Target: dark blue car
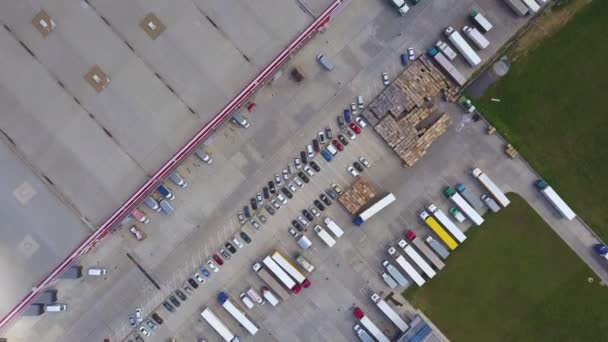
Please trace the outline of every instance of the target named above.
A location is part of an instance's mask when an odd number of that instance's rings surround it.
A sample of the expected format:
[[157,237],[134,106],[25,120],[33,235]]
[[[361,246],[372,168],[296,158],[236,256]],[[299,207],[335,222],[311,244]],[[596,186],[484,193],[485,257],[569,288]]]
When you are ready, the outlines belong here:
[[248,206],[244,206],[243,209],[244,216],[247,218],[250,218],[251,216],[251,214]]
[[352,117],[350,109],[345,109],[344,112],[344,118],[346,122],[346,123],[350,123],[352,121]]

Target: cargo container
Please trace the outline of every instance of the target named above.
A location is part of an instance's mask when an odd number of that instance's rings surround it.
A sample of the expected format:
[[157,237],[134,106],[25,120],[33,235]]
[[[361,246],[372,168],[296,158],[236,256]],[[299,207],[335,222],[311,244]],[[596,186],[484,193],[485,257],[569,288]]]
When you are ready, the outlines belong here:
[[480,226],[485,220],[465,201],[466,200],[452,188],[448,187],[444,189],[444,195],[457,205],[460,209],[475,225]]
[[38,316],[42,315],[45,311],[45,306],[42,304],[30,304],[30,305],[26,307],[26,309],[20,314],[23,316]]
[[445,267],[445,264],[427,245],[426,246],[422,240],[418,239],[413,231],[409,230],[405,235],[408,240],[417,247],[420,252],[439,270]]
[[81,277],[82,277],[82,266],[76,265],[68,268],[65,272],[61,274],[60,278],[63,279],[77,279]]
[[482,209],[484,206],[480,199],[473,192],[468,189],[462,184],[456,184],[455,189],[471,206],[472,207],[477,210]]
[[287,300],[290,296],[289,292],[285,290],[283,286],[269,273],[267,269],[263,268],[260,263],[256,263],[253,268],[260,277],[276,294],[284,300]]
[[359,320],[360,324],[374,337],[376,341],[381,342],[391,342],[381,331],[364,313],[359,307],[355,307],[353,312],[355,317]]
[[344,233],[340,226],[337,225],[335,221],[331,218],[330,217],[326,217],[323,222],[324,222],[328,229],[333,233],[336,238],[340,238]]
[[482,185],[492,196],[501,206],[506,207],[510,204],[510,201],[499,187],[483,172],[478,168],[471,169],[471,173]]
[[398,287],[398,285],[396,281],[388,274],[384,272],[380,274],[385,283],[392,289],[394,289]]
[[386,270],[390,275],[398,284],[399,286],[404,287],[409,287],[409,282],[398,269],[394,266],[388,261],[384,260],[382,265],[384,266]]
[[329,247],[333,247],[336,243],[335,238],[334,240],[328,232],[319,225],[315,225],[313,229],[317,234],[322,241]]
[[463,56],[468,63],[473,67],[479,65],[481,62],[481,58],[477,54],[458,32],[451,27],[447,27],[444,32],[448,39],[456,48]]
[[471,13],[471,17],[472,19],[484,33],[485,33],[489,32],[492,28],[493,26],[482,13],[481,13],[474,10]]
[[397,243],[399,247],[401,247],[409,258],[410,258],[429,279],[431,279],[437,274],[431,267],[420,255],[416,250],[403,239],[400,239]]
[[466,83],[466,79],[455,67],[437,48],[430,48],[427,53],[443,71],[449,75],[450,77],[457,85],[462,86]]
[[409,326],[388,304],[388,303],[381,298],[378,294],[372,292],[370,298],[377,306],[389,319],[393,324],[398,327],[401,332],[404,332],[408,330]]
[[355,332],[355,333],[361,342],[375,342],[375,340],[370,336],[368,332],[363,329],[360,324],[355,324],[353,328]]
[[395,196],[391,193],[389,193],[376,202],[368,208],[360,213],[355,219],[354,222],[357,226],[360,226],[366,221],[385,208],[396,200]]
[[486,205],[491,211],[495,213],[499,211],[501,209],[500,208],[493,198],[489,197],[489,196],[484,194],[481,197],[482,202],[486,204]]
[[529,11],[527,6],[520,0],[504,0],[507,5],[517,14],[521,16],[525,16],[528,12]]
[[226,311],[246,329],[251,335],[255,335],[260,329],[246,316],[244,312],[238,309],[230,300],[227,294],[221,291],[218,296],[218,301]]
[[554,190],[544,181],[539,179],[535,182],[535,186],[545,197],[562,216],[568,220],[575,219],[576,215],[573,211]]
[[458,55],[457,54],[446,42],[440,40],[435,43],[435,47],[441,51],[450,61],[454,60]]
[[408,263],[404,257],[398,253],[394,247],[389,247],[387,251],[389,255],[391,255],[399,265],[417,285],[421,286],[425,284],[425,280],[415,269],[410,263]]
[[425,241],[436,253],[438,255],[443,259],[445,260],[450,254],[449,252],[441,243],[430,236],[425,237]]
[[236,342],[240,341],[238,336],[235,335],[209,308],[205,308],[200,314],[212,327],[222,338],[225,342]]
[[272,259],[288,274],[298,283],[305,288],[310,288],[311,283],[299,269],[290,261],[279,252],[280,251],[275,251],[272,255]]
[[301,291],[301,287],[269,256],[266,256],[263,260],[264,265],[268,268],[269,272],[271,272],[286,288],[291,290],[293,293],[297,294]]
[[442,212],[442,211],[432,203],[427,206],[427,209],[446,230],[460,243],[465,242],[466,238],[465,234],[451,221],[449,217]]
[[464,26],[463,31],[468,38],[480,49],[484,49],[488,47],[490,43],[489,42],[476,28],[468,26]]
[[440,239],[451,251],[457,248],[458,244],[446,231],[445,229],[440,226],[438,222],[425,211],[424,210],[419,213],[419,216],[426,224]]
[[33,302],[33,303],[38,304],[52,304],[56,302],[57,300],[57,290],[51,289],[43,291],[38,297],[37,296]]
[[540,6],[537,4],[535,0],[522,0],[522,1],[526,7],[530,8],[529,9],[532,13],[536,13],[540,10]]

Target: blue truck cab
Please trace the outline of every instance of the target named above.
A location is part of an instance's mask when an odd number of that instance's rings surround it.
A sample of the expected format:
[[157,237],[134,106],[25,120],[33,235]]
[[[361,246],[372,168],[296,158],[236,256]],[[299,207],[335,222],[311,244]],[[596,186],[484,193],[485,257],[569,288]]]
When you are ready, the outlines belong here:
[[165,186],[162,183],[157,189],[158,193],[163,197],[167,199],[172,200],[175,198],[174,194]]

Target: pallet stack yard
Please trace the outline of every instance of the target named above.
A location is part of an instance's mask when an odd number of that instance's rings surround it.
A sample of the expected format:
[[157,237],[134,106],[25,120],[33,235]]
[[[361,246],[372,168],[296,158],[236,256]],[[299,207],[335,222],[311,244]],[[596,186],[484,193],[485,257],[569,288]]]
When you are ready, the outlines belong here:
[[459,89],[450,81],[425,57],[421,57],[410,64],[396,80],[372,102],[363,114],[370,123],[391,148],[397,153],[407,166],[412,166],[424,155],[433,142],[439,138],[447,129],[451,122],[447,113],[442,113],[432,122],[425,122],[425,127],[421,127],[423,122],[431,117],[437,110],[436,99],[441,93],[449,101],[456,101]]
[[346,190],[339,198],[339,202],[353,215],[360,211],[360,209],[368,203],[372,199],[376,196],[375,192],[372,186],[366,181],[362,179],[358,179],[351,187],[352,188]]

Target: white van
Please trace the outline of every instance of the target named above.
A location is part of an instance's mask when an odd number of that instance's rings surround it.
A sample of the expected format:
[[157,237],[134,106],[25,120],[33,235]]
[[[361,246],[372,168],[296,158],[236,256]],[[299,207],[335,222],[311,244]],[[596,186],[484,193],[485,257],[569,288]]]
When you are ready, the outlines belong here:
[[50,305],[46,305],[45,307],[45,311],[48,312],[57,312],[66,311],[67,309],[67,305],[65,304],[54,304]]
[[254,307],[254,303],[253,302],[245,293],[241,293],[240,296],[240,298],[243,303],[248,309],[252,309]]
[[99,268],[93,267],[88,269],[88,275],[91,276],[104,276],[107,274],[107,270],[104,268]]
[[277,306],[279,304],[279,300],[267,287],[263,287],[262,290],[262,294],[265,299],[273,306]]
[[322,65],[322,67],[328,71],[334,70],[335,66],[332,61],[327,58],[324,54],[321,54],[317,55],[317,57],[318,62]]

